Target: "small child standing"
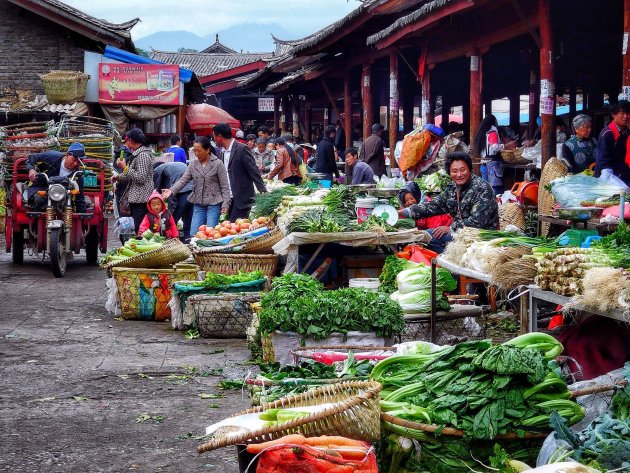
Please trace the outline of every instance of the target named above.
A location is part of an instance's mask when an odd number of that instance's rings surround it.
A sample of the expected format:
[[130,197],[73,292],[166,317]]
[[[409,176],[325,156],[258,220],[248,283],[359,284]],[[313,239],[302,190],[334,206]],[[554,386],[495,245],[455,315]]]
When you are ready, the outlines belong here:
[[149,197],[147,204],[148,212],[141,223],[138,233],[138,235],[142,235],[147,230],[168,238],[179,238],[179,232],[176,224],[171,214],[168,210],[160,193],[154,191]]

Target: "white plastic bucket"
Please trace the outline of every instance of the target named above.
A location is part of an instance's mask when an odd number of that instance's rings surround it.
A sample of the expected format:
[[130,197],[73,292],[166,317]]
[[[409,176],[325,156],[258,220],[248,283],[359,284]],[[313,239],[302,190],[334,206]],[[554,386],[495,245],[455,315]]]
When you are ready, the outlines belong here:
[[363,288],[368,289],[373,291],[377,291],[380,283],[378,278],[354,278],[349,280],[349,288]]
[[361,223],[365,222],[371,214],[374,208],[378,203],[378,199],[374,197],[367,197],[363,198],[357,198],[355,208],[357,215],[357,222]]

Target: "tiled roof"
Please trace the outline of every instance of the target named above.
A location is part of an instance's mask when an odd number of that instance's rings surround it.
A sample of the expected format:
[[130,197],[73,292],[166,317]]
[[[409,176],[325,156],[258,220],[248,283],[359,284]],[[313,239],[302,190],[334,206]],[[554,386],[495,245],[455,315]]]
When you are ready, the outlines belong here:
[[270,61],[273,57],[273,53],[240,53],[218,54],[196,53],[184,53],[160,51],[155,50],[151,52],[151,58],[168,64],[175,64],[187,69],[193,70],[198,77],[202,77],[218,73],[241,66],[259,61]]
[[235,54],[238,52],[226,46],[219,41],[219,34],[216,34],[216,38],[214,43],[205,49],[199,52],[204,53],[218,53],[227,54],[231,53]]
[[[99,30],[108,32],[120,38],[121,43],[126,43],[132,46],[130,29],[140,21],[138,17],[125,23],[117,24],[93,17],[58,0],[8,0],[11,2],[25,9],[42,16],[47,17],[42,11],[42,9],[48,12],[53,16],[52,21],[59,22],[59,17],[72,21],[82,23],[92,29],[97,33],[94,39],[98,38]],[[107,43],[105,39],[100,40]]]

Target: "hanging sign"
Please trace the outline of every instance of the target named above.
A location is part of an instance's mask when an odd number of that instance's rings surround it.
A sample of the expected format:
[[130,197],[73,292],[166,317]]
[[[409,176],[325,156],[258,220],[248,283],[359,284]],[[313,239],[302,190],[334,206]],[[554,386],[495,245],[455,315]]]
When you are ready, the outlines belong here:
[[470,70],[470,71],[474,72],[478,72],[479,70],[479,56],[473,55],[472,57],[471,55]]
[[160,105],[179,105],[179,69],[178,65],[152,64],[124,64],[100,63],[98,68],[99,74],[99,103],[110,104],[137,104]]
[[273,112],[274,110],[274,98],[272,97],[259,97],[258,100],[258,111],[261,112]]
[[540,81],[541,86],[540,97],[540,113],[543,114],[551,115],[555,114],[555,84],[548,80],[544,79]]

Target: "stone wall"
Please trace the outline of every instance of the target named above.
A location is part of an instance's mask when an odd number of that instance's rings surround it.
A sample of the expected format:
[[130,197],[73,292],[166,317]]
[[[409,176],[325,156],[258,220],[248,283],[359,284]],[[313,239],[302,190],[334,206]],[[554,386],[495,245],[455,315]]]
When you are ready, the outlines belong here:
[[81,39],[69,30],[53,22],[24,10],[6,0],[0,0],[0,96],[9,94],[13,91],[23,95],[28,91],[34,94],[43,94],[44,90],[38,74],[44,74],[52,70],[68,70],[83,71],[84,51],[77,43]]

